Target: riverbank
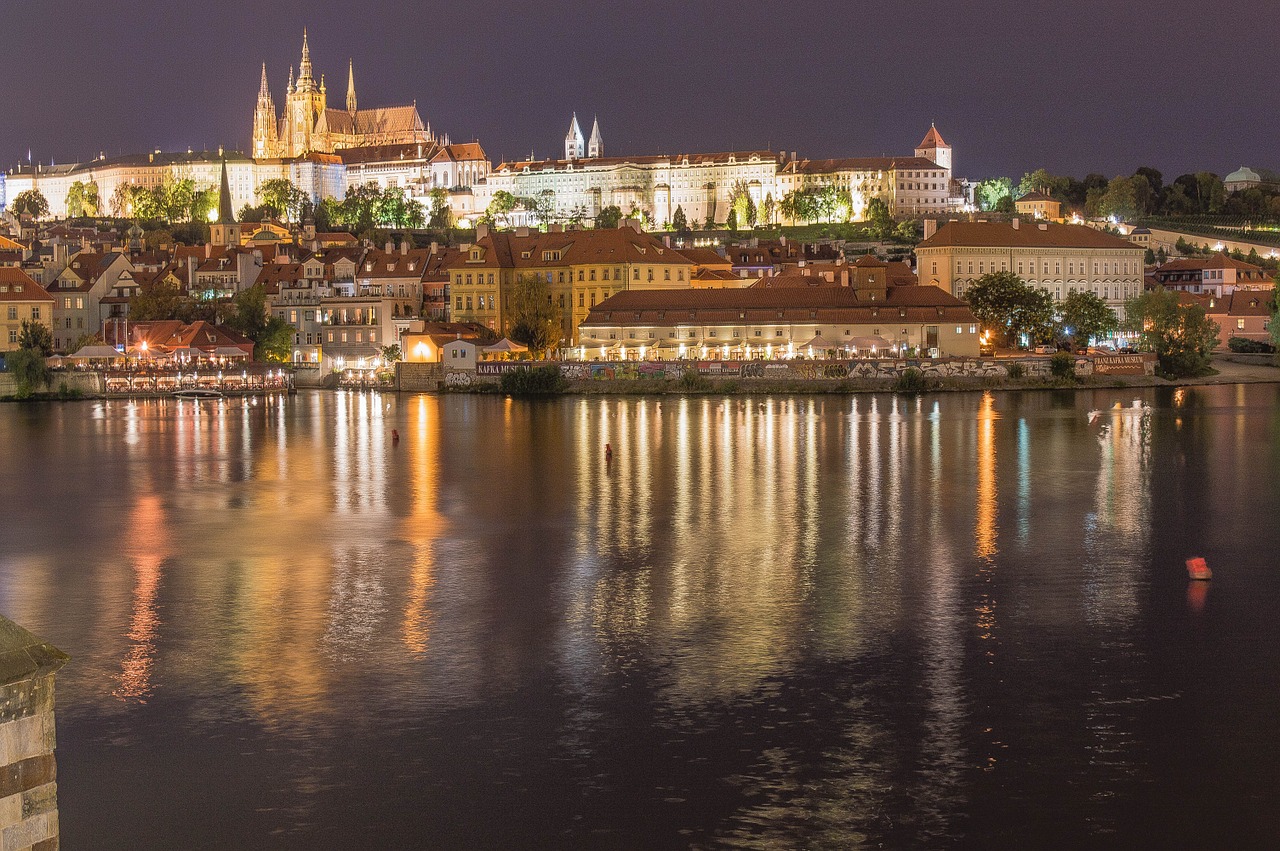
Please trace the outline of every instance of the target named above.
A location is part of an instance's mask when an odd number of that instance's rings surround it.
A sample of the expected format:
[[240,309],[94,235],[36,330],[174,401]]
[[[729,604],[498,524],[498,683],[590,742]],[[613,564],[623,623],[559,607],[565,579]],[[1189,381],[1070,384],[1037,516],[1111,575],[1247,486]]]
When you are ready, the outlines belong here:
[[[687,374],[678,379],[612,379],[570,380],[563,389],[552,395],[739,395],[805,394],[818,395],[906,392],[971,392],[977,390],[1081,390],[1270,383],[1280,383],[1280,367],[1273,364],[1241,363],[1215,357],[1212,375],[1167,380],[1155,375],[1092,375],[1063,378],[1041,375],[1013,378],[1005,376],[914,376],[910,379],[828,378],[785,379],[726,377]],[[440,393],[495,394],[502,392],[499,381],[482,379],[466,385],[442,386]]]

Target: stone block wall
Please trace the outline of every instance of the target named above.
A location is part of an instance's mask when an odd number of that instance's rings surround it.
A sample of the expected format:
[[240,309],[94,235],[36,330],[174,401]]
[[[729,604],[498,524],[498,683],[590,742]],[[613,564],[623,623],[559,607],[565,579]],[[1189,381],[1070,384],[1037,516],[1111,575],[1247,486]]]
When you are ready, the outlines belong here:
[[60,846],[56,786],[54,695],[54,674],[67,660],[66,655],[0,615],[0,851],[52,851]]
[[442,365],[438,363],[399,362],[396,366],[396,389],[405,392],[415,392],[434,391],[438,390],[440,382],[444,380],[444,371]]

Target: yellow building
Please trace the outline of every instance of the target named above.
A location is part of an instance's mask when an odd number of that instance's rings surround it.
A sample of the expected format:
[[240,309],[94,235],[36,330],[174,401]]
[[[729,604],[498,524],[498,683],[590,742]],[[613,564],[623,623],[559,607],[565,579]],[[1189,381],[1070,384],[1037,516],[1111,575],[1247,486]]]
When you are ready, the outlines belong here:
[[481,226],[476,244],[464,246],[448,269],[452,301],[450,317],[455,322],[476,322],[506,337],[509,330],[505,310],[510,287],[523,275],[544,278],[551,297],[561,310],[565,345],[576,345],[578,327],[593,306],[619,291],[638,289],[689,289],[698,270],[697,263],[637,227],[624,224],[621,228],[541,232],[520,227],[511,232],[489,233]]
[[1015,208],[1018,214],[1036,219],[1053,220],[1055,221],[1061,219],[1061,202],[1037,191],[1033,191],[1024,195],[1015,202]]
[[1016,218],[1009,222],[949,222],[916,247],[917,273],[921,283],[936,286],[961,298],[968,287],[981,276],[998,271],[1013,272],[1032,286],[1046,288],[1059,302],[1073,291],[1090,291],[1104,300],[1123,319],[1123,302],[1142,293],[1144,278],[1144,250],[1130,242],[1090,227],[1046,222],[1026,222]]
[[41,323],[47,328],[51,328],[54,299],[46,290],[17,267],[0,267],[0,351],[17,350],[22,321]]

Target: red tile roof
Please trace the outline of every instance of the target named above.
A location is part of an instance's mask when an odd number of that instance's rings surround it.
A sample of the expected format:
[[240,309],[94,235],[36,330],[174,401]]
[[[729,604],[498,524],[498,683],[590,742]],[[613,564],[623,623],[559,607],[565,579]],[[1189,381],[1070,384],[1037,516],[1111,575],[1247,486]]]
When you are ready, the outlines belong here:
[[0,301],[22,302],[35,301],[53,301],[53,297],[39,284],[18,267],[0,267]]
[[950,221],[941,227],[935,234],[918,245],[917,249],[948,247],[1038,247],[1063,248],[1130,249],[1139,252],[1144,250],[1126,240],[1083,225],[1022,221],[1016,229],[1011,222],[966,222]]

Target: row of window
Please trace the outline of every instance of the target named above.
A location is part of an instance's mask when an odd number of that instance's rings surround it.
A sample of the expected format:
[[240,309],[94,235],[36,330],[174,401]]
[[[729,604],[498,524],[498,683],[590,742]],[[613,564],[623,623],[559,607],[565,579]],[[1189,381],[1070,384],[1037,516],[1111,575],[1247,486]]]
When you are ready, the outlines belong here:
[[[966,333],[977,334],[979,329],[975,323],[967,326],[959,325],[955,326],[955,332],[958,336]],[[678,339],[681,331],[668,329],[662,339]],[[685,332],[687,339],[695,339],[699,336],[697,329],[690,329]],[[711,338],[718,338],[718,329],[708,329],[706,337]],[[637,332],[633,328],[627,335],[626,339],[634,340],[643,338],[637,337]],[[742,335],[740,329],[733,329],[731,337],[735,339],[740,339]],[[651,340],[658,339],[655,331],[647,331],[647,339]],[[754,329],[753,336],[758,338],[764,336],[762,329]],[[780,338],[784,336],[784,330],[775,329],[774,338]],[[609,339],[614,340],[618,339],[619,331],[610,331]],[[880,336],[882,329],[876,328],[871,333],[875,336]],[[851,329],[845,329],[844,333],[845,337],[852,336]],[[822,336],[822,329],[814,329],[814,335]],[[900,331],[903,336],[908,335],[908,329],[904,328]]]
[[[354,331],[353,335],[346,331],[336,332],[330,330],[327,334],[327,343],[335,343],[335,336],[343,343],[352,342],[351,336],[353,336],[355,344],[365,342],[365,334],[361,331]],[[367,342],[372,343],[377,343],[377,332],[370,329],[367,333]],[[321,340],[318,332],[315,336],[317,343]],[[308,343],[310,343],[311,335],[307,334]],[[297,340],[297,335],[295,335],[295,343]]]
[[[1120,274],[1128,275],[1137,274],[1137,264],[1132,262],[1118,263],[1093,261],[1092,270],[1093,275],[1103,274],[1107,275]],[[1050,266],[1047,260],[1039,262],[1033,260],[1026,263],[1024,273],[1024,261],[1018,261],[1016,265],[1017,274],[1048,275]],[[976,261],[977,275],[985,275],[988,271],[986,261]],[[1075,261],[1067,261],[1067,275],[1077,274]],[[1062,275],[1062,264],[1060,260],[1055,260],[1053,266],[1053,274]],[[964,261],[956,260],[956,274],[964,274]],[[975,261],[969,260],[967,264],[967,274],[975,274]],[[1085,274],[1087,269],[1085,261],[1079,261],[1079,274]],[[1008,260],[1001,260],[999,271],[1008,271]],[[938,266],[936,261],[931,261],[931,273],[936,275]],[[990,272],[997,272],[995,260],[990,263]]]
[[[17,320],[19,311],[18,307],[10,305],[7,309],[7,318],[10,320]],[[42,312],[40,306],[33,306],[29,309],[31,313],[30,318],[36,320],[42,319]]]

